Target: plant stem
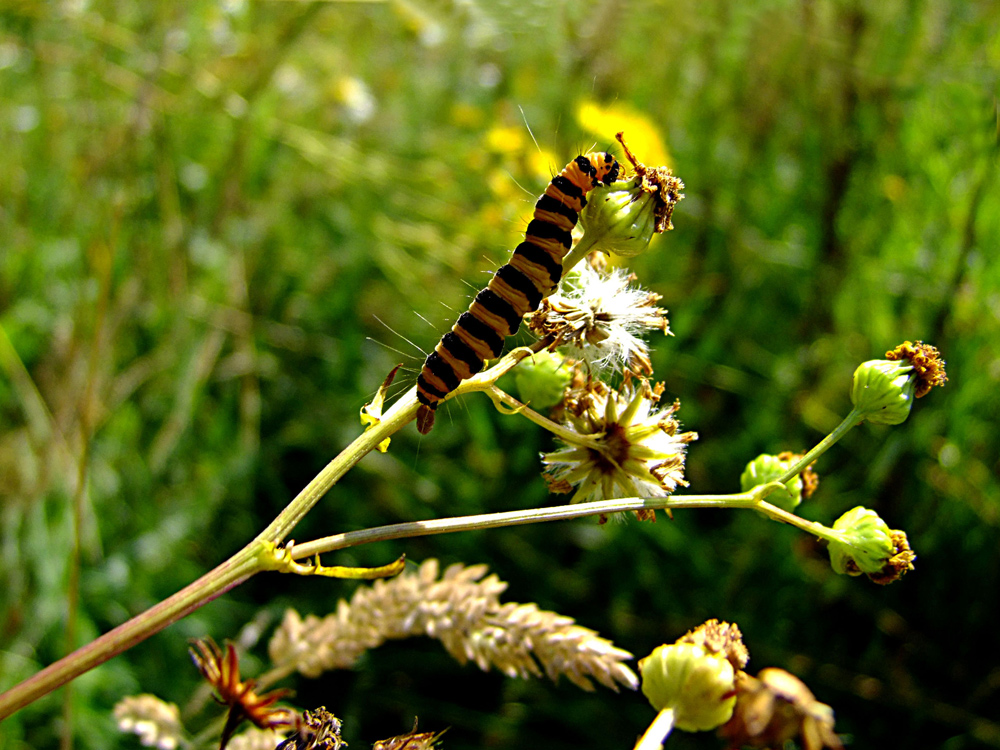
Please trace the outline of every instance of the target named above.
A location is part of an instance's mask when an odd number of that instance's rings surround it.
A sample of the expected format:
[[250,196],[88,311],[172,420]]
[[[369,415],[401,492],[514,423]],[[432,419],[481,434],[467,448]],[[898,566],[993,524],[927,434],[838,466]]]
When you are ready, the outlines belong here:
[[530,421],[548,431],[570,445],[587,447],[595,451],[601,451],[606,448],[600,441],[578,433],[545,417],[494,385],[486,394],[497,404],[502,404],[514,410],[518,414],[522,415]]
[[228,560],[180,591],[39,672],[30,678],[0,695],[0,720],[163,629],[264,569],[265,565],[261,555],[273,543],[280,542],[340,477],[385,438],[411,420],[416,412],[417,402],[411,392],[399,400],[380,423],[360,436],[318,474],[258,537]]
[[461,517],[408,522],[342,533],[295,545],[291,557],[298,559],[375,542],[405,538],[573,519],[588,516],[629,511],[692,508],[755,509],[776,520],[792,524],[811,533],[818,533],[814,527],[826,528],[764,502],[762,498],[782,485],[772,483],[754,488],[748,492],[725,495],[693,495],[677,497],[627,498],[534,509],[502,512]]
[[0,720],[140,642],[249,578],[259,567],[255,545],[251,544],[204,576],[172,596],[42,670],[30,678],[0,695]]
[[828,435],[783,474],[777,481],[784,483],[795,476],[837,442],[851,429],[864,421],[859,410],[855,407],[842,422]]
[[675,716],[672,708],[664,708],[659,713],[635,746],[633,750],[660,750],[673,728]]
[[587,256],[598,244],[598,240],[595,233],[591,231],[590,236],[585,232],[563,260],[563,269],[562,273],[563,277],[581,260]]
[[[345,473],[382,442],[414,419],[418,405],[415,387],[398,399],[377,424],[364,432],[325,467],[251,543],[214,569],[175,594],[42,670],[23,682],[0,694],[0,720],[146,639],[268,567],[267,553],[285,538],[295,526]],[[531,347],[513,351],[487,371],[462,383],[453,395],[491,388],[498,378],[532,353]],[[534,343],[544,349],[545,340]]]
[[[332,460],[251,543],[220,565],[174,595],[105,634],[0,695],[0,715],[2,719],[147,638],[268,567],[271,560],[267,557],[330,488],[368,453],[414,418],[419,405],[414,388],[402,396],[382,417]],[[665,498],[634,498],[457,518],[404,523],[336,535],[293,547],[294,559],[371,542],[408,537],[568,519],[589,515],[633,510],[702,507],[753,508],[771,517],[827,538],[830,530],[765,503],[764,498],[782,484],[776,482],[757,487],[746,493]],[[474,391],[490,391],[499,377],[546,343],[543,339],[529,348],[516,349],[485,372],[463,382],[453,395]],[[806,457],[819,454],[840,437],[836,431]]]

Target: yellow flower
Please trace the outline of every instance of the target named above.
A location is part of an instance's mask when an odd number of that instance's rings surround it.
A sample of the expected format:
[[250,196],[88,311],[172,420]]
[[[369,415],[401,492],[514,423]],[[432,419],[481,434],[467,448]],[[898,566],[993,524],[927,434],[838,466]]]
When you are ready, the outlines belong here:
[[515,154],[524,150],[525,144],[525,139],[523,129],[518,127],[493,127],[486,135],[486,147],[492,151],[506,155]]
[[670,167],[672,164],[668,150],[656,127],[645,115],[623,104],[614,104],[603,106],[593,102],[582,102],[577,109],[577,119],[581,129],[610,144],[614,141],[615,133],[622,131],[628,133],[630,146],[649,163]]

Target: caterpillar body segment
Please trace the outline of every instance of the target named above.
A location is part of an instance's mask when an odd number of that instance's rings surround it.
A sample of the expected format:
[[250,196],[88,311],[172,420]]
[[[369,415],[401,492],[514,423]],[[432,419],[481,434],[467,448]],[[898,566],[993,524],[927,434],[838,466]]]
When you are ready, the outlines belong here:
[[417,382],[417,395],[420,405],[417,416],[418,430],[424,435],[432,429],[436,407],[463,381],[478,373],[486,360],[498,357],[502,351],[505,338],[517,332],[523,315],[538,309],[542,299],[554,291],[562,275],[562,262],[572,246],[572,231],[586,202],[587,193],[600,184],[608,185],[619,177],[620,165],[610,153],[593,152],[574,158],[550,183],[535,205],[533,217],[526,230],[524,240],[515,249],[509,262],[500,268],[426,359]]

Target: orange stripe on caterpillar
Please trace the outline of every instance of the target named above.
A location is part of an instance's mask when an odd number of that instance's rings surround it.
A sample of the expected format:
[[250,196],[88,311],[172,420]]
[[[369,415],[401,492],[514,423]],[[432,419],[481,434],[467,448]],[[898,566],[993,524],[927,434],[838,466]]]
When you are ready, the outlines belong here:
[[562,276],[562,262],[572,244],[571,233],[586,202],[586,196],[595,186],[609,184],[618,178],[620,166],[610,153],[594,152],[575,158],[551,181],[535,205],[533,217],[526,230],[525,240],[516,247],[510,261],[500,269],[426,359],[417,382],[417,395],[420,405],[417,416],[418,429],[424,435],[433,427],[435,408],[463,381],[481,370],[486,359],[498,357],[503,349],[504,339],[518,331],[522,316],[537,309],[542,298],[553,292]]

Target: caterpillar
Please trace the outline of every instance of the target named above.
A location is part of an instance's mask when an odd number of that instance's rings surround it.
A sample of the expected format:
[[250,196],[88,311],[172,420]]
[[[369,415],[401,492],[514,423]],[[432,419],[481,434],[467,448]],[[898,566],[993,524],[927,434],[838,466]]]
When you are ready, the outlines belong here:
[[590,190],[601,184],[608,185],[618,178],[620,165],[610,153],[593,152],[575,157],[551,182],[535,204],[533,217],[526,229],[524,241],[517,245],[509,262],[501,267],[426,359],[417,380],[417,397],[420,403],[417,419],[419,433],[427,434],[433,426],[435,411],[439,403],[463,381],[478,373],[487,359],[496,358],[501,354],[505,338],[516,333],[524,315],[537,309],[542,299],[554,291],[562,275],[562,261],[571,248],[571,235]]

